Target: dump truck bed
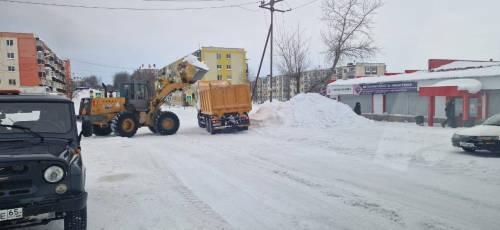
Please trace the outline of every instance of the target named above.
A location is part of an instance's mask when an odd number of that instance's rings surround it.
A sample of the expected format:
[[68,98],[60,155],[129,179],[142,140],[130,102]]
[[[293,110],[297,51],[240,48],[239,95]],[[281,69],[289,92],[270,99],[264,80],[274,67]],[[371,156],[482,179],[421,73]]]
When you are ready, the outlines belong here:
[[202,114],[222,117],[222,115],[232,113],[237,113],[241,115],[252,110],[252,106],[250,92],[250,84],[240,84],[232,85],[226,81],[213,81],[211,82],[199,82],[199,101],[198,108]]

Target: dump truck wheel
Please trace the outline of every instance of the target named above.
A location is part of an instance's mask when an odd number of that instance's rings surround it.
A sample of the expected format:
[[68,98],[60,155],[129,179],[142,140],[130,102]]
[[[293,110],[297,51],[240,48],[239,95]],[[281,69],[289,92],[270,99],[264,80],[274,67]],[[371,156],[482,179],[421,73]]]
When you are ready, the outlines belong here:
[[112,132],[112,130],[110,126],[101,127],[100,125],[93,125],[93,133],[97,136],[107,136],[111,134]]
[[206,123],[205,128],[207,131],[208,132],[210,132],[210,124],[211,124],[209,120],[209,118],[207,115],[205,118],[205,125]]
[[212,121],[212,120],[209,115],[208,117],[207,115],[206,120],[206,128],[209,133],[213,135],[214,133],[215,135],[216,131],[213,126]]
[[156,117],[155,122],[155,127],[158,133],[162,135],[171,135],[175,134],[178,130],[180,125],[180,122],[178,118],[174,113],[170,112],[162,112]]
[[204,125],[202,122],[202,118],[201,120],[199,114],[197,117],[198,121],[198,124],[200,128],[206,128],[206,122]]
[[136,133],[138,129],[138,121],[136,117],[131,113],[126,112],[122,112],[117,114],[114,116],[111,127],[113,132],[117,135],[123,137],[133,137]]
[[157,133],[157,129],[156,131],[155,127],[148,127],[149,130],[154,133]]

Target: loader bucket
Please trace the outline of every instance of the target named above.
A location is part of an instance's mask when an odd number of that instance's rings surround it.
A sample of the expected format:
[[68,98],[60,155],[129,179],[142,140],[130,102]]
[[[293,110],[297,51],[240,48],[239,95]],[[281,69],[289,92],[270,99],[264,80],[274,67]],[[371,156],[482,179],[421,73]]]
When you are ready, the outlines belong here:
[[206,70],[201,68],[197,68],[197,70],[193,75],[192,77],[194,81],[202,80],[203,76],[209,71]]

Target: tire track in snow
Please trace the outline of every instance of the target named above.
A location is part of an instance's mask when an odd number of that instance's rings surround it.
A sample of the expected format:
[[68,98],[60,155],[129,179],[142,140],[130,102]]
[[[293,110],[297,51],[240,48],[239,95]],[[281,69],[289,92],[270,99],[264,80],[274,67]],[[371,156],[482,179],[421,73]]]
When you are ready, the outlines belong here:
[[[321,183],[310,180],[289,171],[291,169],[284,168],[263,158],[248,152],[248,146],[236,145],[238,146],[231,145],[232,141],[228,141],[228,146],[223,146],[207,141],[202,141],[192,136],[184,136],[182,140],[190,139],[189,142],[192,141],[199,145],[203,145],[206,149],[215,150],[216,153],[226,153],[229,148],[232,152],[232,154],[224,156],[224,160],[229,160],[226,158],[230,157],[235,162],[242,162],[242,165],[251,165],[263,169],[269,173],[271,173],[316,190],[316,193],[326,197],[331,197],[332,192],[327,190],[329,186]],[[399,227],[394,227],[395,230],[405,225],[397,211],[383,208],[376,204],[375,207],[362,206],[358,204],[369,202],[368,201],[364,202],[360,200],[360,196],[347,194],[346,192],[337,190],[334,194],[339,193],[343,195],[334,195],[333,197],[342,197],[341,201],[336,201],[336,204],[340,202],[347,205],[365,210],[372,213],[376,213],[391,222],[396,223]],[[378,222],[377,220],[370,220],[371,224]],[[320,202],[325,202],[325,199],[321,199]],[[381,226],[388,228],[387,224]],[[349,197],[356,197],[356,199],[352,199]],[[221,157],[219,154],[214,157]],[[211,139],[214,136],[210,136]],[[250,167],[248,170],[252,170]]]
[[[187,215],[189,215],[189,222],[193,225],[194,229],[231,229],[233,228],[210,207],[199,199],[195,194],[180,181],[167,165],[160,165],[161,161],[157,161],[159,157],[159,154],[164,154],[163,150],[159,150],[150,144],[145,146],[141,146],[138,151],[143,152],[133,156],[136,162],[143,167],[154,173],[152,175],[155,179],[155,181],[161,182],[161,189],[168,191],[165,195],[169,196],[175,194],[181,196],[175,200],[175,206],[182,207],[188,211]],[[164,202],[172,202],[171,198]],[[150,152],[154,152],[155,156]]]

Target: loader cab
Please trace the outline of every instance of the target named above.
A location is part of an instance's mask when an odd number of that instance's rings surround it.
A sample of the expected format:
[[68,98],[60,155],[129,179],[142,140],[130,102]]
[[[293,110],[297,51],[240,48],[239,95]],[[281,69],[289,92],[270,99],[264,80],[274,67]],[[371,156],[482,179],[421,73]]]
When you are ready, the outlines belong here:
[[132,107],[134,108],[127,108],[130,110],[144,110],[148,108],[148,103],[149,97],[146,83],[119,83],[118,88],[116,93],[116,97],[121,97],[126,98],[126,106]]

